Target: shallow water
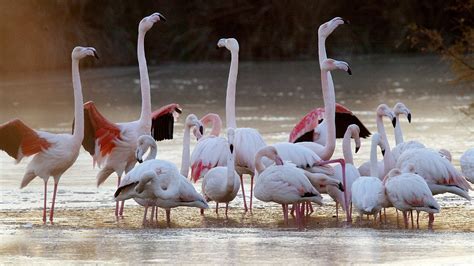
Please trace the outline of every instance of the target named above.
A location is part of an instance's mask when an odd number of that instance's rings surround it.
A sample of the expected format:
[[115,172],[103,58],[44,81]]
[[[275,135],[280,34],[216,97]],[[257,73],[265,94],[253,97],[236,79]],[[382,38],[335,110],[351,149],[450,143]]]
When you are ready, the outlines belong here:
[[[217,263],[268,262],[287,263],[308,262],[398,262],[402,260],[445,263],[457,262],[472,263],[472,239],[474,235],[474,206],[459,197],[448,195],[436,196],[443,209],[435,221],[434,232],[427,231],[426,217],[422,216],[419,230],[402,230],[393,212],[389,213],[388,223],[379,226],[364,222],[349,229],[333,218],[334,204],[326,196],[324,200],[326,207],[318,208],[307,222],[307,231],[299,232],[283,227],[278,207],[256,201],[254,214],[241,214],[242,199],[241,194],[231,205],[231,216],[228,222],[208,210],[204,219],[194,210],[182,208],[172,215],[172,229],[164,230],[163,214],[157,227],[141,229],[142,210],[133,201],[128,201],[124,220],[114,221],[112,196],[117,180],[113,175],[98,189],[95,185],[95,176],[99,169],[93,169],[91,157],[83,150],[76,164],[60,179],[55,226],[41,226],[42,181],[38,178],[21,191],[19,185],[28,159],[17,165],[4,153],[0,152],[0,223],[1,233],[0,256],[3,261],[19,262],[68,260],[72,262],[184,262]],[[353,77],[343,73],[334,73],[337,101],[351,108],[371,131],[375,130],[375,109],[382,101],[390,106],[401,100],[410,108],[413,116],[411,125],[401,118],[405,139],[416,139],[433,148],[447,148],[452,152],[454,164],[458,167],[460,154],[474,145],[474,121],[457,111],[474,100],[473,84],[455,84],[447,66],[434,57],[374,56],[345,58],[352,65]],[[316,106],[322,106],[318,68],[315,62],[240,63],[236,105],[238,126],[257,128],[269,144],[286,140],[294,124],[308,111]],[[175,140],[158,143],[159,157],[180,164],[183,123],[184,117],[191,112],[200,116],[212,111],[224,116],[225,91],[228,67],[226,63],[170,64],[150,68],[153,107],[173,102],[179,102],[185,110],[175,127]],[[37,73],[25,76],[11,74],[0,78],[0,124],[17,116],[34,128],[58,132],[69,131],[73,115],[72,87],[68,70]],[[88,69],[81,72],[85,100],[94,100],[102,113],[112,121],[130,121],[138,118],[140,110],[139,70],[135,67],[122,68]],[[360,152],[354,157],[356,166],[369,159],[369,139],[363,140]],[[389,121],[385,121],[388,134],[394,136]],[[336,156],[343,155],[338,142]]]

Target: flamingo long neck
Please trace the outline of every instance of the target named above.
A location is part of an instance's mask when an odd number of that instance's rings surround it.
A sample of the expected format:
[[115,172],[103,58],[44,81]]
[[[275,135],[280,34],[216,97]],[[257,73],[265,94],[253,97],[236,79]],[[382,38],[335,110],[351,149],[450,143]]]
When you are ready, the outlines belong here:
[[139,31],[137,45],[137,50],[139,67],[142,105],[141,111],[140,122],[151,129],[151,103],[150,88],[150,84],[146,59],[145,57],[144,42],[146,32]]
[[236,122],[235,109],[235,104],[236,84],[238,72],[238,51],[231,51],[231,63],[230,67],[227,87],[226,98],[226,124],[227,128],[237,128]]
[[403,143],[404,141],[403,135],[401,127],[399,120],[399,115],[400,114],[396,113],[396,126],[394,130],[395,137],[396,143],[396,145]]
[[204,122],[203,123],[211,122],[212,124],[212,128],[210,134],[212,136],[219,136],[220,133],[222,128],[222,122],[220,118],[217,114],[208,114],[204,120],[203,118]]
[[235,164],[234,160],[235,156],[235,150],[234,148],[234,152],[228,154],[227,163],[227,180],[226,189],[228,192],[232,192],[234,188],[234,181],[235,175],[234,177],[235,168]]
[[79,60],[73,59],[72,64],[72,80],[74,92],[74,116],[75,122],[73,135],[74,139],[81,143],[82,143],[84,136],[84,121],[83,100],[82,89],[79,70]]
[[331,73],[328,71],[321,70],[322,89],[323,97],[325,108],[325,120],[327,124],[327,136],[326,143],[322,152],[319,156],[324,160],[329,160],[332,156],[334,152],[335,148],[336,137],[335,120],[335,98],[334,85],[332,79]]
[[190,127],[186,125],[185,126],[185,127],[183,139],[182,160],[180,174],[188,178],[189,167],[190,163]]
[[262,157],[266,156],[264,155],[266,154],[262,151],[257,153],[255,157],[255,162],[256,170],[259,174],[263,172],[265,170],[265,166],[262,162]]
[[[176,195],[178,191],[176,190],[177,186],[176,185],[172,185],[173,183],[166,185],[166,189],[162,188],[161,184],[155,184],[153,187],[154,192],[154,196],[163,199],[167,200],[168,199],[175,198]],[[142,175],[142,179],[146,180],[150,180],[158,177],[158,175],[153,171],[147,171]],[[175,177],[170,177],[173,178]]]
[[353,164],[353,156],[351,148],[351,138],[352,132],[349,130],[347,130],[344,135],[343,142],[342,147],[343,145],[343,154],[346,164]]
[[157,153],[157,146],[155,142],[153,141],[150,145],[149,147],[150,151],[146,159],[145,160],[145,161],[150,160],[156,159]]
[[391,152],[390,146],[387,137],[385,129],[383,122],[382,116],[377,114],[376,121],[377,126],[377,130],[380,135],[382,138],[385,145],[385,154],[383,158],[384,164],[384,174],[388,173],[389,171],[395,167],[396,162]]
[[377,141],[373,138],[372,139],[371,147],[370,160],[370,175],[374,177],[378,177],[378,171],[377,154],[377,149],[378,145]]

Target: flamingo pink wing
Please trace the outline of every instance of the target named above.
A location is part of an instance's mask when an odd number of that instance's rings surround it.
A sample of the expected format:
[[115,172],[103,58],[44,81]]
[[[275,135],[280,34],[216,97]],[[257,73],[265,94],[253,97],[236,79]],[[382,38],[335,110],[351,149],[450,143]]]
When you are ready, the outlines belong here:
[[45,139],[40,137],[37,132],[29,127],[20,120],[19,119],[15,119],[4,124],[0,125],[0,149],[5,151],[12,157],[18,160],[22,158],[22,156],[30,156],[37,153],[47,149],[52,145]]
[[[319,123],[319,120],[323,118],[324,110],[323,108],[317,108],[312,110],[301,119],[296,125],[290,133],[289,142],[306,141],[313,141],[312,136],[312,131],[316,128]],[[305,136],[305,140],[301,140],[301,139],[304,135]],[[306,138],[310,138],[310,140],[306,140]],[[308,135],[311,133],[310,137]]]
[[173,134],[174,122],[175,118],[182,112],[182,110],[179,105],[180,104],[173,103],[162,107],[152,113],[152,126],[151,133],[155,140],[160,141],[166,139],[173,139]]

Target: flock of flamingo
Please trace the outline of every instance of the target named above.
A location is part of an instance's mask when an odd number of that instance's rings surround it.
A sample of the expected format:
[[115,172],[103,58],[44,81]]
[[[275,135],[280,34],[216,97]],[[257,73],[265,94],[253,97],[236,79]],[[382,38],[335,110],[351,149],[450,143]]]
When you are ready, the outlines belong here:
[[[18,162],[27,156],[32,156],[21,183],[21,188],[25,187],[37,176],[44,180],[44,198],[43,223],[47,222],[47,184],[50,177],[54,177],[54,189],[49,219],[53,223],[54,207],[59,179],[76,161],[82,145],[101,169],[97,175],[97,185],[102,184],[114,171],[118,177],[118,187],[114,195],[116,203],[115,216],[123,216],[124,200],[133,198],[137,203],[145,207],[143,222],[147,223],[147,212],[151,206],[151,221],[156,220],[159,207],[165,209],[168,226],[170,222],[170,209],[180,206],[199,207],[203,215],[209,201],[215,201],[217,214],[219,203],[226,203],[225,213],[227,218],[228,206],[241,189],[245,212],[252,211],[252,198],[282,204],[284,223],[288,225],[289,206],[299,229],[303,226],[304,216],[313,213],[312,203],[322,205],[322,193],[326,193],[336,201],[336,216],[339,204],[346,213],[347,222],[352,222],[352,207],[361,215],[377,215],[387,208],[393,207],[402,212],[406,228],[410,215],[413,226],[413,211],[429,213],[429,227],[433,225],[434,215],[441,210],[433,194],[452,193],[469,200],[470,182],[474,182],[474,149],[469,149],[461,159],[462,173],[453,166],[448,150],[432,150],[417,141],[404,141],[398,115],[405,115],[411,123],[411,113],[403,103],[397,103],[393,109],[382,103],[376,110],[377,133],[372,133],[370,160],[357,168],[354,164],[350,138],[355,141],[355,153],[360,149],[360,137],[366,138],[371,134],[349,109],[335,102],[335,92],[331,71],[342,70],[352,75],[348,63],[327,58],[325,41],[338,26],[349,22],[337,17],[321,25],[318,31],[318,45],[324,108],[316,108],[303,117],[290,134],[289,141],[267,145],[256,129],[236,127],[235,100],[238,65],[239,44],[235,38],[220,39],[216,45],[230,51],[231,59],[226,98],[226,137],[220,136],[222,121],[218,115],[210,113],[201,118],[191,114],[185,119],[181,170],[173,162],[157,159],[157,141],[173,138],[174,120],[181,111],[179,104],[170,104],[152,112],[149,80],[144,48],[145,35],[156,22],[166,20],[160,13],[154,13],[140,21],[137,47],[142,101],[141,115],[137,121],[122,123],[111,122],[101,115],[92,102],[83,103],[82,90],[79,71],[79,61],[88,56],[99,57],[93,47],[75,47],[72,52],[72,78],[74,93],[74,128],[72,134],[55,134],[31,129],[18,118],[0,125],[0,149],[5,151]],[[383,122],[384,117],[389,118],[395,128],[396,146],[391,150]],[[337,138],[343,138],[343,158],[333,159]],[[250,175],[249,206],[245,195],[243,175]],[[198,141],[194,149],[190,151],[191,131]],[[201,195],[192,183],[202,179]],[[213,127],[209,134],[205,135],[205,125]],[[380,147],[383,160],[378,161],[377,152]]]

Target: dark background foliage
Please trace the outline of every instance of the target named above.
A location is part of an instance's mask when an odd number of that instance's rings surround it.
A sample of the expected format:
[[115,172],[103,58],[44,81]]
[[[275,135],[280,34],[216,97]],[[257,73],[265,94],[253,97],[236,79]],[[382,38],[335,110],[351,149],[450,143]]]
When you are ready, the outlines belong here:
[[460,33],[455,26],[458,17],[463,15],[462,11],[447,8],[459,1],[439,0],[357,0],[351,1],[333,0],[263,1],[243,0],[228,1],[216,0],[135,1],[120,0],[0,0],[0,71],[37,70],[68,67],[70,52],[75,45],[95,46],[103,59],[96,66],[123,65],[136,64],[136,50],[137,26],[141,18],[157,11],[166,16],[168,21],[155,26],[147,35],[146,48],[149,65],[161,61],[189,61],[218,60],[226,54],[215,50],[215,46],[220,37],[236,37],[241,45],[240,56],[242,60],[292,60],[313,58],[316,54],[316,30],[319,25],[335,16],[340,16],[350,20],[351,24],[330,38],[328,49],[338,54],[395,53],[415,52],[407,40],[408,26],[413,24],[439,31],[450,39],[455,39]]

